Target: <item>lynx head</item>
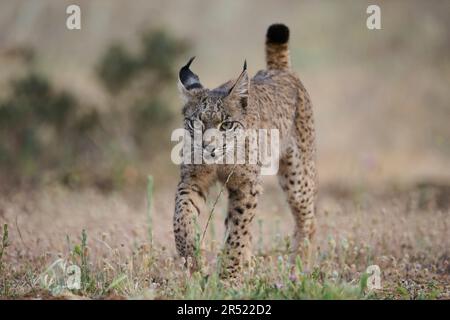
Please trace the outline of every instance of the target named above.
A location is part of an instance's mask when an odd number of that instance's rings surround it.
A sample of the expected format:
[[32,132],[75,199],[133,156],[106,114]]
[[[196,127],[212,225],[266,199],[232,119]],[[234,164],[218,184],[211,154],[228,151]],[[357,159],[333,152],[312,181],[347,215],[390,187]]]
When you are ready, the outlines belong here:
[[[180,69],[179,76],[178,86],[184,105],[183,111],[185,127],[193,137],[195,129],[204,134],[211,129],[215,129],[218,134],[223,136],[221,140],[226,141],[225,136],[229,137],[238,129],[245,129],[245,116],[247,112],[249,93],[249,81],[246,62],[240,75],[235,81],[231,81],[215,89],[211,90],[203,87],[197,75],[190,70],[190,66],[195,57],[192,57],[187,64]],[[202,149],[206,150],[214,156],[215,152],[221,154],[224,150],[224,144],[210,143],[202,141]]]

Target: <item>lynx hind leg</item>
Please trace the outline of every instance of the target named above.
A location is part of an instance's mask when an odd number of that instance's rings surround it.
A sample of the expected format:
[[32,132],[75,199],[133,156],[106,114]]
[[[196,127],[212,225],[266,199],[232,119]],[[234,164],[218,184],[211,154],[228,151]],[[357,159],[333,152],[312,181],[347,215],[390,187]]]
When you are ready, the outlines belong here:
[[315,231],[316,218],[315,213],[316,175],[314,162],[305,160],[305,157],[301,156],[299,152],[296,148],[290,148],[285,157],[280,160],[279,181],[282,188],[285,191],[287,198],[295,224],[292,240],[291,262],[296,262],[294,261],[299,254],[305,266],[311,262],[311,251],[313,246],[312,242]]

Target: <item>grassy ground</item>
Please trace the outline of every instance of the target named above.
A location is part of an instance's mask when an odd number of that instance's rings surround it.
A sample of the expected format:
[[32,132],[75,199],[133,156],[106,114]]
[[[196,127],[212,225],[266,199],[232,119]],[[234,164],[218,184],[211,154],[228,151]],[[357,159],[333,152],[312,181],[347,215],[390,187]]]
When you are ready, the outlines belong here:
[[[231,298],[256,299],[369,299],[373,298],[416,299],[450,299],[448,254],[450,217],[447,205],[442,199],[448,199],[447,189],[433,186],[378,193],[368,193],[363,190],[344,190],[331,187],[323,188],[319,201],[319,224],[313,264],[306,268],[299,260],[293,267],[287,263],[291,217],[277,186],[269,181],[258,212],[258,220],[254,224],[254,259],[240,288],[229,287],[218,279],[216,254],[220,251],[223,235],[224,198],[220,200],[203,245],[204,272],[190,274],[175,255],[171,229],[172,189],[157,190],[153,196],[152,211],[147,210],[146,192],[102,194],[94,190],[74,191],[49,186],[46,190],[25,192],[1,201],[0,221],[8,228],[3,230],[0,258],[0,295],[4,298],[92,298],[208,299]],[[71,275],[62,276],[61,262],[79,265],[81,273],[81,290],[66,290],[63,285]],[[368,290],[366,268],[374,263],[381,268],[381,290]],[[206,214],[201,219],[201,226],[205,226]],[[219,192],[214,189],[211,202]]]

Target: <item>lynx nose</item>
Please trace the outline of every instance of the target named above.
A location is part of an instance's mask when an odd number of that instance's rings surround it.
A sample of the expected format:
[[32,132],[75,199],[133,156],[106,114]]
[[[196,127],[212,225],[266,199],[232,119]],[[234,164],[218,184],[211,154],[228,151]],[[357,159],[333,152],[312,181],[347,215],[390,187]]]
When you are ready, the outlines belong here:
[[215,157],[215,153],[216,149],[215,146],[214,146],[210,144],[205,144],[204,142],[203,147],[204,153],[210,154],[213,158]]
[[213,158],[215,157],[215,153],[216,149],[215,147],[210,147],[212,148],[207,148],[203,149],[206,150],[204,151],[210,154],[212,158],[213,156]]

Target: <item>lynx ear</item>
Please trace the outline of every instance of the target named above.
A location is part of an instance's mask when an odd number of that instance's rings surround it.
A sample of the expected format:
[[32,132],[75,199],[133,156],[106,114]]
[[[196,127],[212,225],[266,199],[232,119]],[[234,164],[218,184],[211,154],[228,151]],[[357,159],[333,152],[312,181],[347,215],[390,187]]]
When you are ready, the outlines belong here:
[[184,100],[189,100],[193,95],[195,89],[202,89],[203,87],[201,84],[198,76],[190,70],[190,66],[193,61],[196,57],[192,57],[185,66],[182,67],[179,72],[179,76],[178,87],[181,95]]
[[228,95],[229,96],[234,97],[240,99],[241,103],[242,103],[243,107],[246,107],[249,93],[249,79],[247,69],[247,65],[246,60],[244,63],[243,70],[238,78],[234,84],[230,89]]

